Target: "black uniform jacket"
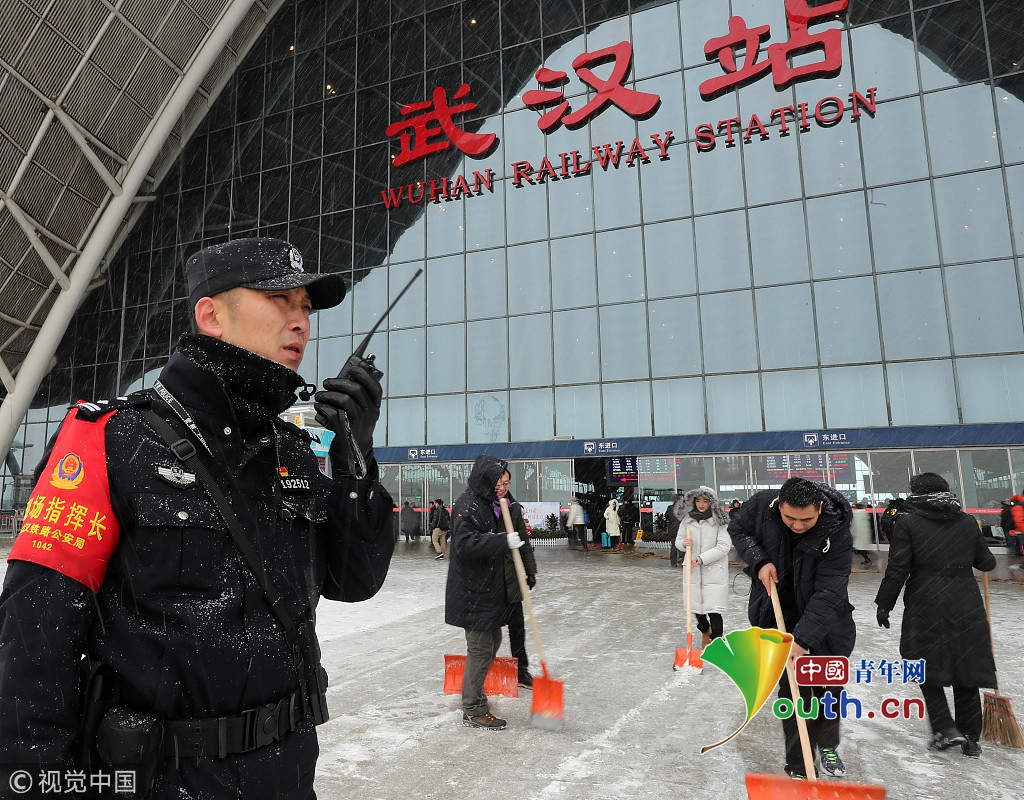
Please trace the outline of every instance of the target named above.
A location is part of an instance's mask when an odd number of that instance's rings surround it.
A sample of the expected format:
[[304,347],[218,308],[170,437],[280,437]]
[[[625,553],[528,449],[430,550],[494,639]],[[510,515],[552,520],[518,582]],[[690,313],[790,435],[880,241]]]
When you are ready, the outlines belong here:
[[813,654],[848,656],[852,651],[857,634],[848,597],[848,587],[852,556],[852,542],[849,528],[852,514],[848,500],[827,486],[819,483],[824,496],[822,511],[817,524],[796,539],[795,546],[791,547],[789,530],[783,522],[777,506],[778,491],[768,490],[757,493],[731,514],[728,530],[739,555],[748,565],[745,571],[753,579],[748,604],[748,616],[751,625],[766,628],[776,628],[776,622],[771,600],[757,576],[760,567],[769,562],[775,564],[778,575],[780,596],[787,596],[792,602],[791,612],[785,618],[786,627],[798,644]]
[[[79,724],[81,656],[107,663],[117,675],[122,704],[173,719],[226,716],[285,696],[297,687],[296,672],[280,626],[264,594],[200,483],[179,474],[173,483],[165,478],[177,460],[135,407],[148,404],[186,438],[191,434],[171,409],[151,389],[110,404],[120,408],[108,421],[105,438],[111,502],[122,530],[98,593],[50,568],[18,559],[9,563],[0,608],[0,761],[55,764],[65,759]],[[269,579],[281,594],[300,635],[307,665],[320,664],[313,617],[319,595],[348,602],[367,599],[381,589],[393,551],[391,499],[376,480],[334,480],[322,474],[303,431],[270,415],[252,429],[244,431],[222,380],[176,351],[159,377],[193,417],[213,457],[192,438],[262,558]]]
[[905,584],[900,650],[905,659],[925,659],[925,684],[996,688],[996,677],[989,630],[983,602],[972,567],[984,571],[993,570],[997,562],[984,542],[976,520],[961,510],[958,504],[941,501],[942,496],[912,495],[904,503],[903,512],[896,518],[886,571],[875,600],[880,609],[892,610]]
[[[468,480],[468,488],[458,499],[453,508],[450,548],[450,563],[446,587],[445,622],[469,630],[493,630],[501,627],[506,606],[509,600],[506,590],[506,557],[509,553],[504,523],[494,512],[492,504],[496,499],[494,487],[507,469],[507,463],[492,456],[479,456]],[[522,539],[527,540],[521,506],[508,494],[511,521]],[[532,547],[528,558],[533,561]]]

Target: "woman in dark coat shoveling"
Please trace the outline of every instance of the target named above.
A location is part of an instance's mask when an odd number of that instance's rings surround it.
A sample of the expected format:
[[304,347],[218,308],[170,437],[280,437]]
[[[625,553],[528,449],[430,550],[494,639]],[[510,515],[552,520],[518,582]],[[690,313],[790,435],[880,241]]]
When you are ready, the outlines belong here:
[[[510,477],[506,462],[488,455],[477,456],[468,481],[468,488],[456,501],[452,512],[449,572],[446,587],[445,623],[466,629],[467,648],[463,685],[463,721],[466,726],[496,730],[505,729],[506,721],[493,715],[483,691],[486,674],[501,644],[501,626],[508,623],[508,596],[506,591],[505,556],[510,551],[524,546],[525,529],[521,509],[508,492]],[[516,532],[506,534],[499,503],[502,496],[511,501],[510,515]]]
[[[985,608],[972,568],[990,572],[997,563],[984,542],[976,520],[962,510],[946,481],[935,473],[921,473],[910,480],[911,493],[895,523],[886,571],[875,600],[879,625],[889,628],[889,614],[905,584],[904,613],[900,647],[903,659],[925,661],[925,679],[921,686],[933,734],[929,747],[942,751],[958,743],[966,756],[979,757],[982,713],[978,688],[996,686],[995,666]],[[944,686],[953,686],[956,721],[951,717],[944,692]]]

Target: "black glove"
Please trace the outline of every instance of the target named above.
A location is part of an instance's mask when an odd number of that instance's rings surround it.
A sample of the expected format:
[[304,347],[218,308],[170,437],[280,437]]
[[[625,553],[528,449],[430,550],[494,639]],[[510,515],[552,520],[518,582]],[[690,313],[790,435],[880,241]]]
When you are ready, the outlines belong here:
[[890,611],[879,606],[876,612],[876,618],[879,626],[888,629],[890,628],[889,615]]
[[527,575],[526,580],[529,589],[533,589],[536,584],[536,577],[533,575]]
[[318,419],[336,434],[330,449],[332,465],[336,473],[349,476],[356,472],[354,455],[351,450],[348,434],[349,429],[363,459],[368,460],[372,454],[373,431],[380,414],[380,406],[383,393],[379,378],[381,374],[371,362],[353,357],[347,362],[339,377],[327,379],[323,382],[325,391],[317,392],[313,398]]

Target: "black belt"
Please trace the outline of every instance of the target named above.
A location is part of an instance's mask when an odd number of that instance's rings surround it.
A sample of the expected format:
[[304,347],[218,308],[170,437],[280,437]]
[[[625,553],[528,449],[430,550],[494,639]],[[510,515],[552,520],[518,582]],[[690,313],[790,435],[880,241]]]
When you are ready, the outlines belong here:
[[295,729],[297,723],[303,716],[301,693],[297,690],[275,702],[244,710],[235,716],[180,720],[165,720],[164,725],[164,754],[176,758],[206,756],[222,758],[235,754],[246,753],[279,741],[284,734]]

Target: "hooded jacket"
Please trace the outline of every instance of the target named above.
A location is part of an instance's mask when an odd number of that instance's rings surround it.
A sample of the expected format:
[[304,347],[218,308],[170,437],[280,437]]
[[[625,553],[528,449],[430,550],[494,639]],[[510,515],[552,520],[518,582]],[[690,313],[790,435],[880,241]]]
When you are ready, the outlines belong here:
[[611,499],[603,514],[606,524],[606,528],[607,532],[610,537],[618,537],[620,534],[620,516],[618,510],[619,506],[617,500]]
[[972,568],[987,571],[994,569],[997,561],[986,546],[976,520],[964,512],[952,494],[910,495],[895,523],[886,571],[874,602],[882,609],[892,610],[902,589],[905,607],[900,642],[901,655],[906,659],[925,659],[925,683],[932,685],[951,685],[995,688],[996,678],[989,629],[982,599]]
[[[506,556],[509,552],[503,519],[495,514],[493,503],[497,500],[494,487],[507,469],[507,463],[493,456],[481,455],[476,460],[468,481],[468,487],[453,506],[449,555],[450,563],[446,587],[445,623],[476,631],[500,629],[508,598],[505,576]],[[521,508],[511,495],[507,495],[513,524],[522,539],[527,539]]]
[[786,628],[801,646],[816,655],[850,655],[855,642],[856,630],[848,595],[848,583],[851,570],[852,542],[850,533],[851,509],[848,500],[827,485],[817,483],[823,494],[822,510],[816,525],[790,543],[790,531],[782,520],[778,507],[778,490],[768,490],[757,493],[732,513],[728,530],[739,555],[748,565],[745,571],[753,580],[747,609],[750,625],[775,629],[776,621],[770,598],[757,576],[760,569],[769,562],[774,564],[778,573],[781,596],[784,592],[793,599],[785,618]]
[[[729,517],[713,489],[703,486],[689,491],[672,506],[674,515],[680,520],[675,543],[685,567],[685,542],[688,532],[692,541],[691,558],[699,558],[702,565],[691,568],[691,611],[696,614],[725,613],[728,597],[728,554],[731,547],[731,541],[728,532]],[[709,519],[695,520],[691,515],[695,508],[694,501],[703,496],[711,501],[711,515]]]
[[1004,503],[1004,507],[1000,516],[1000,526],[1003,528],[1004,534],[1016,531],[1024,531],[1024,498],[1020,495],[1013,495],[1009,500],[1008,504]]

